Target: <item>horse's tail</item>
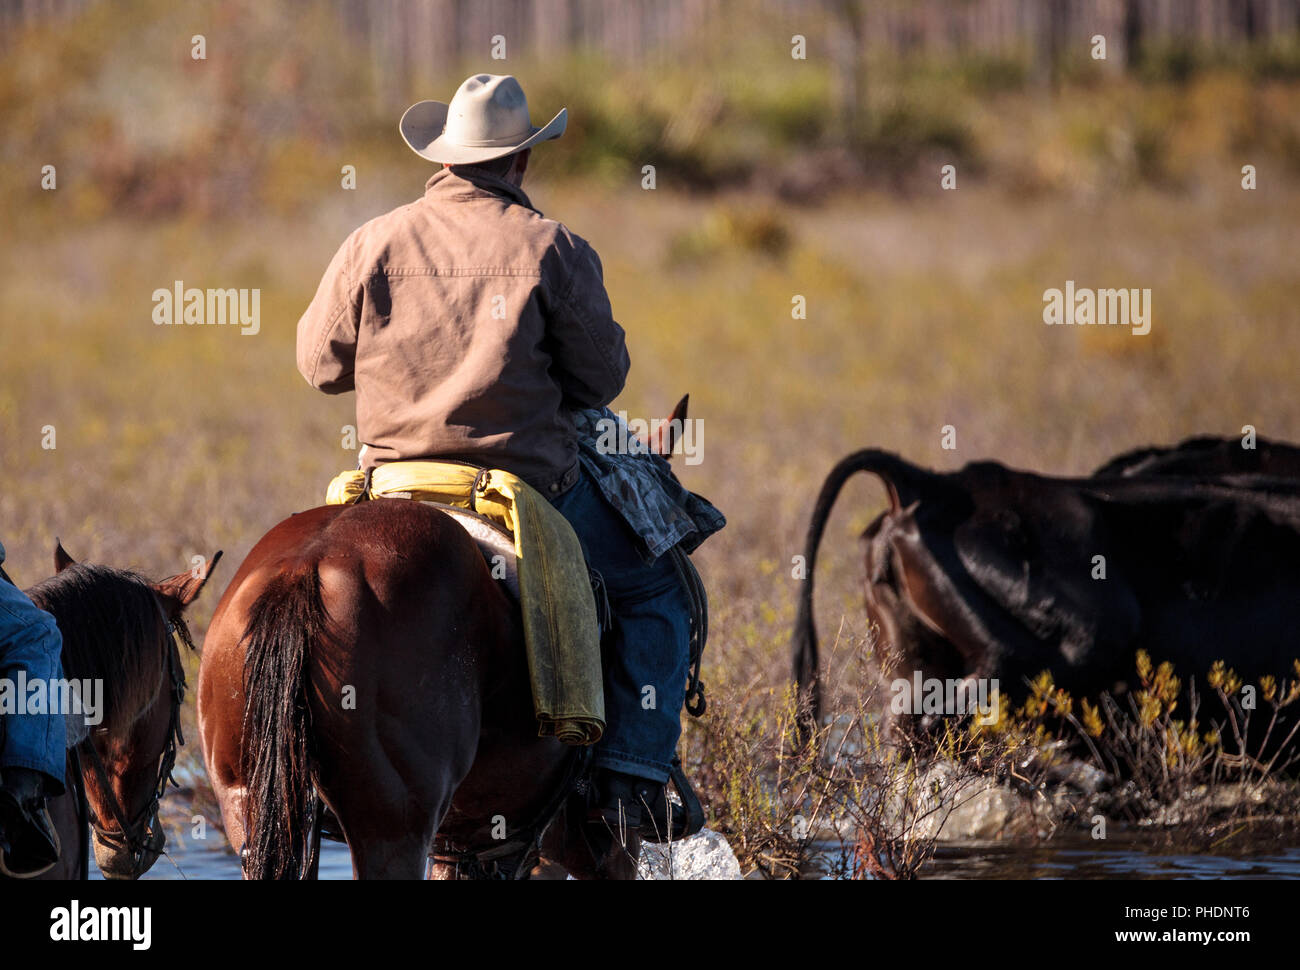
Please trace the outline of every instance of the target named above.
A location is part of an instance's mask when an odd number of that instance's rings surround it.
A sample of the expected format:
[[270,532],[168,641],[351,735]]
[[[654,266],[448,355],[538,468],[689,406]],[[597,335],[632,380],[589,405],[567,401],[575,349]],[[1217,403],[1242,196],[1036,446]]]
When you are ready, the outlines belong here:
[[244,679],[245,701],[242,732],[242,775],[247,786],[243,872],[248,879],[305,879],[312,870],[316,769],[310,738],[311,720],[308,693],[308,661],[311,645],[326,633],[328,616],[322,601],[318,572],[313,566],[274,578],[259,595],[250,610],[245,635]]
[[819,668],[818,640],[813,611],[814,585],[814,569],[819,546],[834,503],[846,481],[860,470],[875,473],[885,482],[893,508],[897,512],[906,497],[910,500],[909,480],[920,470],[892,454],[874,449],[867,449],[850,454],[838,463],[828,475],[816,500],[805,541],[803,567],[805,571],[792,638],[792,674],[801,691],[800,724],[801,732],[806,738],[814,731],[820,719],[822,703]]

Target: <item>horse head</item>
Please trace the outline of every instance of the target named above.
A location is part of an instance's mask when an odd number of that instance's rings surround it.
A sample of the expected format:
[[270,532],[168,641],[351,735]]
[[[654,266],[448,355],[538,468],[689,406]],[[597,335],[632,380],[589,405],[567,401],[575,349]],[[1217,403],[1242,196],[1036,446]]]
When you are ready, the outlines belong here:
[[63,639],[64,678],[77,684],[89,733],[78,747],[96,862],[106,878],[135,879],[147,872],[164,849],[166,835],[158,819],[159,805],[181,743],[180,712],[187,684],[176,636],[191,650],[195,649],[182,614],[200,593],[222,553],[184,572],[155,583],[128,571],[74,561],[57,541],[54,556],[56,575],[32,588],[28,595],[57,620]]

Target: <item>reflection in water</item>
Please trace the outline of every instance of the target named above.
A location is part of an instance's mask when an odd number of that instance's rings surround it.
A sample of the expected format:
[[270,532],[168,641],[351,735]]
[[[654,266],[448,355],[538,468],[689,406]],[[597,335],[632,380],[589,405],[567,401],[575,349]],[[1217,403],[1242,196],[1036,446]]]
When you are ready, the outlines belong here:
[[[942,844],[920,874],[921,879],[977,880],[1002,879],[1203,879],[1300,878],[1300,847],[1286,845],[1296,839],[1259,839],[1230,851],[1199,853],[1152,849],[1150,835],[1121,832],[1104,841],[1095,841],[1084,835],[1065,835],[1044,843],[982,842]],[[840,851],[838,846],[828,846],[828,859],[834,860]]]
[[[174,832],[168,832],[167,849],[170,858],[160,858],[143,878],[149,880],[213,879],[218,880],[233,880],[241,878],[238,858],[221,842],[221,849],[212,849],[200,842],[176,839]],[[347,848],[341,844],[326,842],[322,847],[320,873],[322,879],[345,880],[352,878],[351,860]],[[98,869],[92,861],[90,879],[103,879]]]
[[1136,841],[1099,848],[1095,842],[1074,840],[1021,847],[1003,844],[940,848],[921,878],[952,879],[1217,879],[1300,878],[1300,847],[1283,847],[1277,844],[1267,849],[1237,855],[1160,853],[1144,851]]
[[[941,846],[921,877],[929,879],[1205,879],[1300,878],[1300,847],[1284,847],[1280,841],[1265,842],[1236,854],[1180,854],[1143,851],[1145,839],[1137,835],[1119,835],[1100,845],[1087,838],[1060,838],[1043,844],[979,843]],[[160,859],[144,879],[238,879],[239,869],[237,858],[227,848],[213,849],[203,843],[181,839],[171,832],[167,840],[172,861]],[[349,853],[344,845],[325,842],[322,851],[321,874],[322,879],[350,879],[352,874]],[[92,878],[103,878],[92,865]]]

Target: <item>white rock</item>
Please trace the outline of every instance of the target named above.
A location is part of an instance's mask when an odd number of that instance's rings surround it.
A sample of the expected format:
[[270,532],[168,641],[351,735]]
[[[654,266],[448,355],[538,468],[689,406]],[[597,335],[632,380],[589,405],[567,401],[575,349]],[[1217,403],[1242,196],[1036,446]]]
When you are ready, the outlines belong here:
[[915,785],[904,791],[892,791],[884,822],[901,834],[920,839],[933,838],[943,841],[999,838],[1023,809],[1022,800],[1007,786],[979,776],[965,774],[949,762],[936,762],[920,774]]
[[643,843],[638,864],[638,879],[734,880],[743,878],[736,856],[723,836],[716,831],[705,829],[695,835],[670,845]]

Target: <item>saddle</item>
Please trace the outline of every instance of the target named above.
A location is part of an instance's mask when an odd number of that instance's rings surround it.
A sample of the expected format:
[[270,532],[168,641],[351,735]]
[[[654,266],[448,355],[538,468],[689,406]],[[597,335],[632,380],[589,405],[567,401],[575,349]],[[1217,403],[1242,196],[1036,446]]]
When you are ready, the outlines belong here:
[[481,468],[461,462],[411,461],[388,463],[372,470],[344,472],[332,481],[327,492],[327,504],[348,504],[378,498],[405,498],[434,506],[460,524],[480,548],[492,573],[514,597],[520,609],[539,736],[553,736],[567,744],[586,745],[598,741],[604,730],[604,693],[600,646],[600,621],[589,572],[578,537],[562,514],[545,498],[520,479],[502,470]]
[[423,503],[438,508],[461,525],[477,545],[485,563],[514,599],[517,606],[520,601],[520,586],[518,562],[515,555],[514,537],[505,529],[483,515],[450,505],[431,501]]

